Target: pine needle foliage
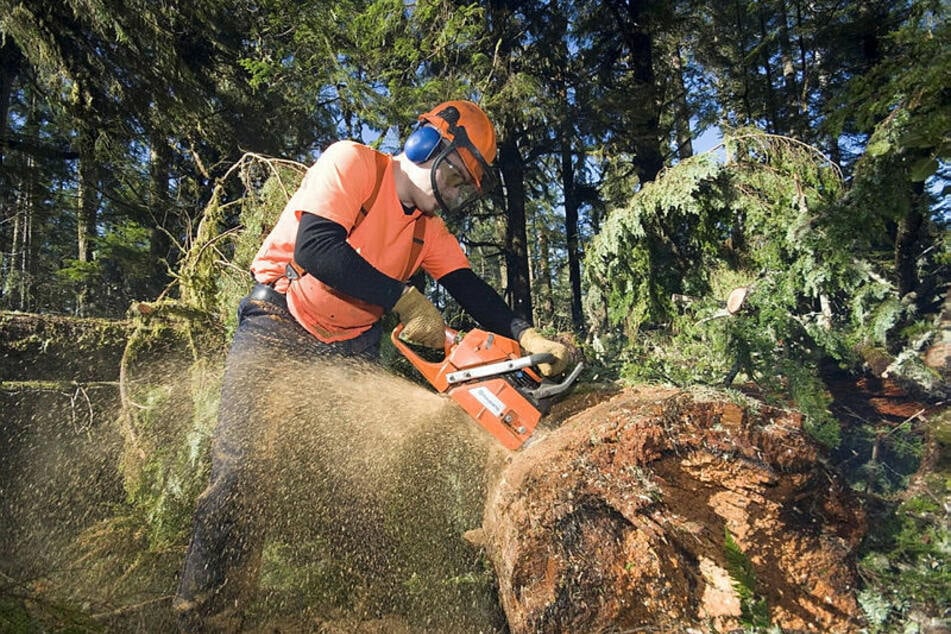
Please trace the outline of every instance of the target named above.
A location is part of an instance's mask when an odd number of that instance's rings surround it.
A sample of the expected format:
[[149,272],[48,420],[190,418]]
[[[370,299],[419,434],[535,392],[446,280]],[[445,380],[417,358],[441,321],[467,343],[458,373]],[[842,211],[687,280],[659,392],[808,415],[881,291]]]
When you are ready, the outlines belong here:
[[250,281],[250,265],[262,241],[276,222],[281,210],[297,188],[307,167],[295,162],[246,153],[217,185],[199,223],[193,240],[185,256],[177,279],[182,303],[217,316],[225,324],[228,335],[237,327],[233,309],[241,297],[248,292]]
[[[728,133],[721,148],[680,162],[632,196],[627,206],[614,210],[586,252],[586,308],[597,350],[627,378],[687,384],[729,384],[738,379],[755,384],[768,399],[797,406],[806,416],[806,426],[823,444],[836,445],[839,432],[827,410],[828,399],[819,376],[819,365],[830,358],[845,366],[857,363],[853,349],[860,340],[880,343],[897,319],[890,307],[895,293],[867,255],[868,233],[857,232],[849,208],[841,202],[845,187],[839,169],[817,150],[796,140],[743,128]],[[738,310],[726,311],[726,300],[733,289],[741,289],[746,296]]]

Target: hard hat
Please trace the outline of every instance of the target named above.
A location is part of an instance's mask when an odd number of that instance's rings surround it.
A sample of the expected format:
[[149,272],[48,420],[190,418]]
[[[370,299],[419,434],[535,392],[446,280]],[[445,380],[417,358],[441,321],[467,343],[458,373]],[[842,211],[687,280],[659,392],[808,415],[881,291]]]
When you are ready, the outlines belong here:
[[495,160],[497,152],[497,145],[495,132],[491,122],[483,110],[473,102],[462,100],[453,100],[439,104],[430,111],[419,116],[419,120],[432,126],[438,130],[442,138],[455,145],[466,167],[480,189],[483,175]]
[[497,149],[495,131],[486,114],[473,102],[461,100],[455,100],[442,103],[419,117],[420,127],[407,139],[406,154],[416,162],[427,162],[439,150],[435,158],[431,173],[433,188],[437,201],[444,212],[453,213],[485,196],[494,189],[497,180],[491,164],[496,159]]

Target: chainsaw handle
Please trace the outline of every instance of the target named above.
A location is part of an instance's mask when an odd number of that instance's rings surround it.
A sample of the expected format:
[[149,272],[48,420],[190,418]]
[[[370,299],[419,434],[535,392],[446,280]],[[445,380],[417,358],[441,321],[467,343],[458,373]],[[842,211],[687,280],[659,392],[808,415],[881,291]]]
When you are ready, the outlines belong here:
[[[391,333],[390,338],[395,347],[438,391],[443,392],[449,387],[443,375],[443,366],[448,363],[447,359],[441,361],[431,362],[422,358],[403,341],[399,336],[403,329],[403,324],[398,324]],[[445,330],[445,354],[447,358],[456,340],[458,332],[448,327]]]
[[[415,355],[408,347],[404,341],[399,336],[402,332],[405,324],[399,323],[391,333],[391,340],[401,352],[408,352]],[[452,347],[457,341],[458,331],[447,326],[444,328],[444,354],[448,355],[451,351]]]
[[535,353],[530,355],[531,365],[536,366],[542,363],[553,363],[557,361],[557,357],[551,353],[546,352],[544,353]]

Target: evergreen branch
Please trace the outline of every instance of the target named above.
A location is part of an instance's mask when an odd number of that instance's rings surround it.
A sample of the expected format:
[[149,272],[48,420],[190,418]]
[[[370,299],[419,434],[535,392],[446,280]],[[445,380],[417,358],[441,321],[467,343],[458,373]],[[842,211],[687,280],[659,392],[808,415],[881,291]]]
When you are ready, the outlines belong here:
[[71,148],[69,143],[65,141],[57,144],[26,140],[15,134],[11,133],[3,137],[0,137],[0,153],[5,149],[10,149],[17,150],[34,157],[70,161],[79,159],[79,153]]

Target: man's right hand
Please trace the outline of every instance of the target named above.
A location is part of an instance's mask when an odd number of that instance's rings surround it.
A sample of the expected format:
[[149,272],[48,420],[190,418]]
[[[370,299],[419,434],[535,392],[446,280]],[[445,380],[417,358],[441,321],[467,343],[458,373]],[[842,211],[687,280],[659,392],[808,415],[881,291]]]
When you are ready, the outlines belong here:
[[436,349],[443,349],[445,345],[445,323],[441,313],[418,289],[412,286],[408,286],[392,309],[398,315],[403,326],[401,337],[413,343]]

